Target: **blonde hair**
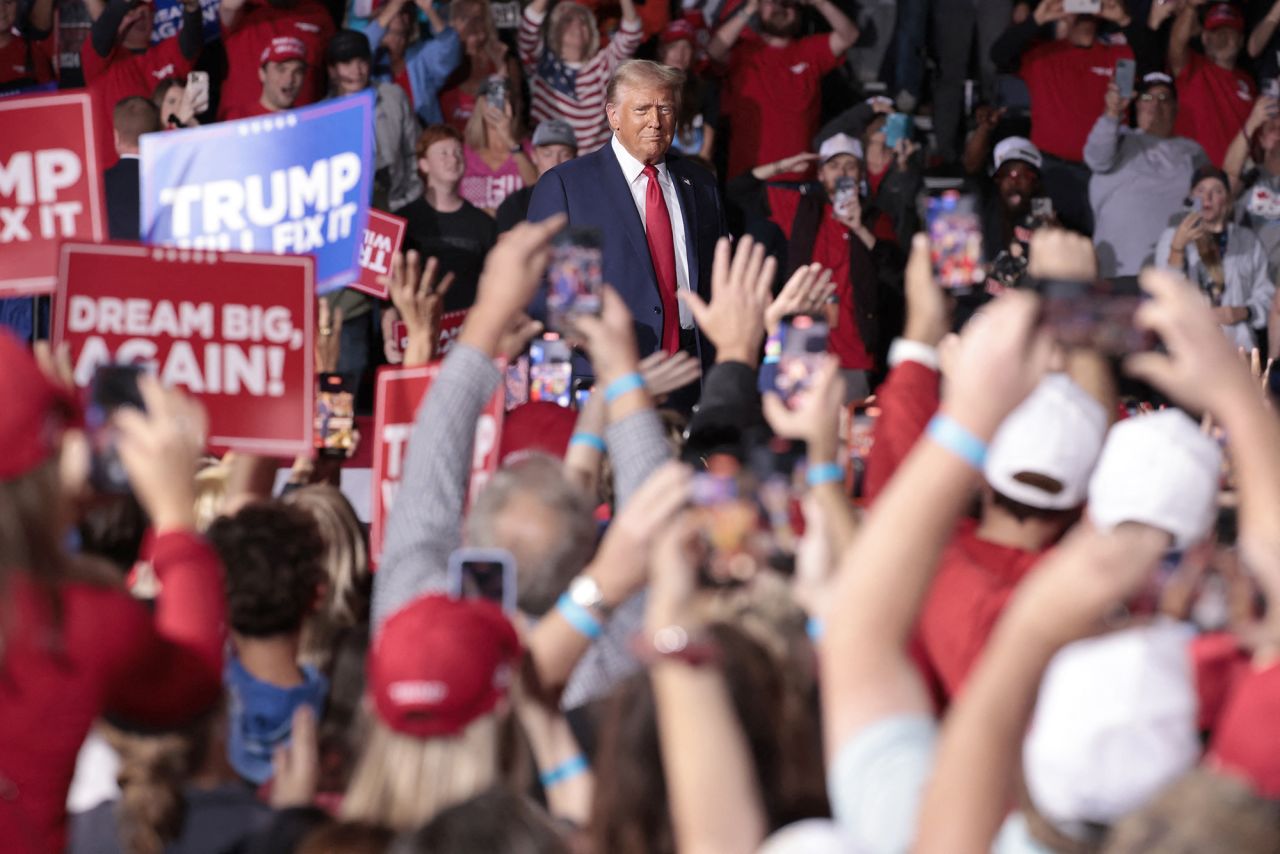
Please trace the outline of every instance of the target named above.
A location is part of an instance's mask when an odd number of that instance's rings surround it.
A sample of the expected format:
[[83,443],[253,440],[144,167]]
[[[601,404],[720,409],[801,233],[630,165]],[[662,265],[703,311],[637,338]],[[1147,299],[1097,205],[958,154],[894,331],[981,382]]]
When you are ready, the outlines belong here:
[[586,49],[581,61],[586,62],[595,56],[600,46],[600,37],[596,17],[590,9],[574,0],[562,0],[553,9],[547,24],[546,47],[558,58],[562,58],[561,48],[564,32],[572,17],[581,17],[587,25],[588,37]]
[[621,63],[616,69],[608,82],[606,92],[606,104],[617,105],[620,90],[639,85],[646,85],[670,90],[678,105],[682,94],[686,74],[678,69],[648,60],[631,59]]
[[498,782],[501,769],[502,725],[507,713],[496,711],[476,719],[459,736],[424,739],[395,732],[379,719],[373,719],[368,741],[352,776],[340,813],[341,819],[365,821],[385,826],[399,832],[412,830],[427,822],[442,810],[473,797]]
[[303,510],[316,521],[324,549],[323,561],[326,579],[326,594],[320,606],[304,623],[299,658],[299,662],[327,670],[334,653],[334,644],[341,631],[363,625],[368,620],[371,578],[366,540],[358,517],[341,491],[327,484],[315,484],[292,491],[283,496],[282,503]]

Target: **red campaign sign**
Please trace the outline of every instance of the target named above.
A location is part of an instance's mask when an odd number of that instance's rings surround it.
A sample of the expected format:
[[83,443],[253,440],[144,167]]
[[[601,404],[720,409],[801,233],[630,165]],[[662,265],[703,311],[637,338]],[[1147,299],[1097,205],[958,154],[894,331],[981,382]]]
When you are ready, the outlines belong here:
[[314,260],[308,256],[229,253],[120,244],[63,243],[61,251],[53,320],[53,342],[68,342],[77,386],[86,387],[98,366],[111,361],[149,364],[165,384],[185,388],[203,403],[209,416],[209,447],[216,452],[233,449],[262,455],[289,456],[311,452],[314,411]]
[[[403,475],[409,441],[419,407],[440,371],[443,363],[437,361],[424,366],[406,368],[384,367],[377,372],[375,400],[370,545],[371,560],[375,565],[380,561],[387,520]],[[468,504],[478,495],[498,466],[499,444],[505,411],[504,389],[500,386],[488,402],[476,425]]]
[[82,90],[67,93],[0,98],[0,219],[0,297],[47,293],[53,290],[57,281],[59,241],[72,239],[102,241],[106,236],[100,157],[97,150],[90,95]]
[[[467,314],[465,309],[452,312],[447,312],[442,315],[435,359],[441,359],[448,354],[461,330]],[[409,341],[407,325],[402,321],[394,321],[392,333],[401,354],[407,352]]]
[[389,275],[391,271],[391,260],[400,250],[403,241],[407,223],[406,219],[371,208],[359,255],[359,277],[347,287],[363,292],[380,299],[388,299],[388,289],[377,282],[380,277]]

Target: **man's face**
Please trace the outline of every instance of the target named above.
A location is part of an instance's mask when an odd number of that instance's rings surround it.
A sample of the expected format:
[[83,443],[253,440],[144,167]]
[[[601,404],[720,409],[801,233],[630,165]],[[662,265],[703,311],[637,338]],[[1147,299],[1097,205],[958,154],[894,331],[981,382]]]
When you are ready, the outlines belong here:
[[263,85],[263,101],[274,110],[283,110],[292,108],[298,95],[304,79],[306,65],[300,60],[288,60],[283,62],[267,62],[260,71],[260,79]]
[[835,195],[837,182],[844,177],[852,178],[856,184],[860,182],[862,170],[860,161],[851,154],[838,154],[821,165],[818,170],[818,177],[826,192],[829,199],[833,199]]
[[150,44],[150,40],[154,14],[154,10],[149,1],[139,4],[126,14],[118,28],[118,36],[121,44],[128,50],[145,50]]
[[1218,178],[1206,178],[1197,184],[1192,193],[1192,197],[1200,200],[1202,214],[1206,222],[1213,224],[1221,224],[1225,221],[1230,211],[1230,198],[1226,188]]
[[762,0],[759,10],[762,32],[768,35],[784,38],[793,38],[798,34],[800,23],[799,12],[796,3],[785,0]]
[[1138,128],[1157,137],[1167,138],[1172,135],[1177,109],[1175,94],[1170,87],[1162,85],[1152,87],[1136,98],[1136,115]]
[[685,71],[690,69],[694,56],[693,44],[684,38],[666,45],[661,54],[662,64]]
[[635,158],[646,164],[656,163],[664,157],[673,139],[676,121],[676,94],[668,88],[642,83],[619,88],[617,97],[618,103],[606,105],[609,123],[625,149]]
[[410,25],[408,17],[403,14],[396,14],[390,23],[385,32],[381,43],[393,59],[399,59],[403,57],[407,49],[409,38]]
[[18,0],[0,0],[0,32],[8,33],[13,27],[16,21],[18,9]]
[[1067,39],[1071,44],[1081,47],[1090,47],[1096,39],[1098,24],[1096,16],[1083,15],[1070,15],[1063,19]]
[[1217,64],[1227,66],[1234,66],[1242,45],[1242,35],[1233,28],[1228,26],[1224,26],[1202,33],[1202,42],[1207,57]]
[[1013,160],[1002,165],[995,175],[995,182],[1004,206],[1009,213],[1018,216],[1026,215],[1030,208],[1030,200],[1039,192],[1040,178],[1038,173],[1031,165],[1019,160]]
[[576,151],[568,145],[559,144],[540,145],[533,148],[532,160],[540,175],[560,164],[576,158]]
[[444,139],[436,142],[428,147],[423,157],[419,158],[419,170],[430,176],[434,183],[442,185],[455,185],[460,182],[465,169],[463,146],[459,141],[452,139]]
[[364,90],[368,86],[370,70],[368,61],[362,58],[355,58],[329,65],[329,74],[336,87],[337,94],[342,95],[353,94]]

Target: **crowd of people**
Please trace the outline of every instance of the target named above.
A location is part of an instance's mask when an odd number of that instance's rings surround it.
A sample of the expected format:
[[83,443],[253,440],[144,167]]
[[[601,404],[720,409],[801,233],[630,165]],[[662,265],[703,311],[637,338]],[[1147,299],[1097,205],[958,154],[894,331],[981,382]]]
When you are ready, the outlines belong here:
[[[374,98],[372,206],[407,220],[383,300],[350,288],[317,299],[315,367],[343,375],[361,413],[372,411],[380,367],[439,364],[416,415],[377,561],[336,459],[206,453],[207,415],[191,395],[142,374],[134,401],[95,424],[63,351],[48,346],[47,298],[0,300],[0,756],[0,849],[22,852],[657,852],[1280,852],[1280,619],[1280,385],[1270,374],[1280,343],[1280,1],[1132,0],[898,0],[890,31],[849,0],[648,1],[332,0],[0,0],[0,93],[85,88],[93,100],[110,240],[140,240],[139,138],[285,111],[369,90]],[[601,240],[595,308],[557,318],[547,267],[583,228]],[[530,402],[529,353],[568,343],[574,393]],[[506,390],[498,470],[473,490],[478,426]],[[818,328],[826,337],[794,359],[789,336]],[[129,488],[104,490],[101,467],[117,466]],[[441,339],[448,312],[465,312],[459,329]]]

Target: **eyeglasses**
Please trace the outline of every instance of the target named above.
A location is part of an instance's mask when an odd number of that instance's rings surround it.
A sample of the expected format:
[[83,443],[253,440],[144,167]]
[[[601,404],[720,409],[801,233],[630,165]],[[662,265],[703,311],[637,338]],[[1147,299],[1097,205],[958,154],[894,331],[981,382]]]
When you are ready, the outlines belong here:
[[1139,96],[1137,100],[1144,102],[1150,102],[1157,101],[1163,103],[1171,102],[1175,99],[1170,93],[1164,92],[1159,93],[1145,93]]

